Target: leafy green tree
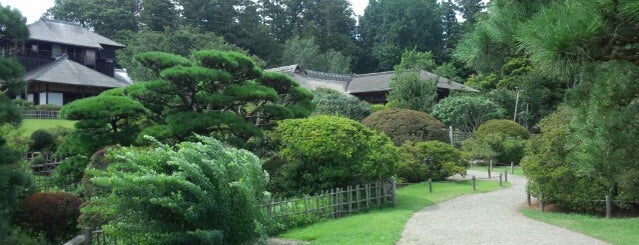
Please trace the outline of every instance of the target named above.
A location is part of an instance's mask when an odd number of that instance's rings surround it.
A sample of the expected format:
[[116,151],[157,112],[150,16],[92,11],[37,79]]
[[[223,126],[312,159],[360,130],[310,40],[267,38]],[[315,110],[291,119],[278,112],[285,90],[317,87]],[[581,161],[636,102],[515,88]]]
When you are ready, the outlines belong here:
[[519,162],[524,155],[524,149],[525,143],[530,135],[527,129],[512,121],[508,120],[489,120],[480,125],[475,131],[476,139],[469,139],[461,144],[471,156],[477,156],[481,159],[488,160],[493,159],[500,163]]
[[348,74],[352,71],[350,69],[352,57],[346,56],[339,51],[331,50],[326,52],[322,52],[319,45],[316,44],[314,38],[305,38],[294,37],[286,42],[282,57],[281,64],[283,65],[298,64],[302,67],[308,69],[339,74]]
[[10,6],[4,6],[0,3],[0,36],[7,39],[15,42],[19,41],[23,41],[27,39],[29,35],[28,29],[26,25],[26,18],[22,16],[19,10],[11,8]]
[[[6,134],[5,129],[2,129],[2,134],[0,134],[0,243],[7,242],[9,233],[13,230],[11,220],[17,210],[19,201],[33,190],[29,187],[32,187],[31,178],[25,173],[21,171],[16,171],[16,163],[20,160],[23,153],[8,144],[7,139],[10,134]],[[26,18],[22,17],[19,11],[0,5],[0,36],[6,37],[10,40],[15,41],[23,40],[27,38],[29,34],[26,25]],[[10,100],[5,94],[4,87],[0,92],[0,127],[9,127],[9,130],[15,131],[15,127],[21,123],[21,117],[17,110]],[[14,59],[7,59],[0,56],[0,83],[14,80],[21,76],[24,71],[18,62]]]
[[395,75],[389,84],[390,91],[387,96],[387,100],[391,107],[427,112],[431,111],[437,97],[437,81],[433,79],[428,80],[423,78],[421,74],[423,70],[429,70],[437,65],[433,59],[431,52],[420,52],[415,49],[405,51],[402,57],[401,63],[395,67]]
[[469,166],[468,162],[462,159],[462,152],[451,145],[440,141],[426,141],[416,143],[410,142],[403,144],[400,148],[402,159],[399,164],[398,177],[410,182],[418,182],[426,180],[430,178],[434,180],[444,180],[448,177],[457,174],[465,175],[466,170]]
[[445,142],[449,141],[444,125],[434,117],[424,112],[404,109],[391,108],[381,110],[374,113],[362,120],[362,123],[373,129],[384,133],[391,138],[397,147],[407,141],[418,142],[434,140]]
[[127,30],[135,32],[139,31],[140,24],[137,18],[140,12],[140,0],[55,0],[54,6],[47,10],[46,16],[53,18],[80,24],[87,28],[92,28],[95,32],[110,38],[114,38],[118,32]]
[[140,14],[140,21],[144,27],[149,29],[153,31],[164,31],[165,28],[175,28],[178,26],[179,18],[179,13],[174,1],[170,0],[142,0],[140,7],[141,7]]
[[435,57],[441,58],[443,46],[444,48],[441,10],[436,0],[421,0],[417,1],[409,0],[382,0],[378,1],[370,1],[363,16],[360,18],[361,40],[364,50],[369,50],[377,61],[378,65],[375,70],[389,70],[395,65],[399,63],[402,51],[408,49],[415,48],[419,51],[432,51]]
[[370,181],[389,178],[395,174],[398,157],[398,151],[389,138],[383,134],[370,129],[359,123],[347,118],[331,116],[317,116],[304,119],[297,119],[285,120],[278,126],[277,131],[280,136],[282,148],[278,154],[284,161],[284,164],[271,174],[278,193],[295,194],[311,194],[328,189],[366,183]]
[[370,104],[364,101],[360,101],[357,97],[326,88],[319,88],[313,91],[314,96],[312,101],[315,105],[315,109],[314,114],[323,115],[328,115],[343,116],[358,121],[362,120],[372,112],[372,108]]
[[460,94],[447,97],[438,102],[433,109],[432,115],[436,117],[445,124],[464,131],[472,132],[483,123],[492,119],[499,119],[504,117],[505,111],[500,105],[481,95],[467,94]]
[[183,142],[174,147],[163,145],[150,149],[124,148],[111,149],[106,152],[100,168],[91,168],[87,170],[87,178],[95,188],[90,200],[81,210],[81,227],[102,226],[107,235],[126,238],[148,244],[244,244],[252,241],[260,235],[261,221],[259,206],[265,199],[265,187],[268,179],[263,171],[258,157],[247,151],[227,147],[213,138],[200,136],[197,142]]

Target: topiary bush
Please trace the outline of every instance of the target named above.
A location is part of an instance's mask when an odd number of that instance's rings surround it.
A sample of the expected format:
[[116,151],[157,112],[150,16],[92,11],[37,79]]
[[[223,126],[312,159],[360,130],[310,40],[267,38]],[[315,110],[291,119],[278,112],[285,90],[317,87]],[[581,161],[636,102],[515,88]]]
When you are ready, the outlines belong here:
[[82,207],[81,227],[94,226],[96,221],[101,224],[106,234],[116,237],[130,238],[145,244],[248,244],[261,235],[263,228],[259,204],[266,198],[265,191],[267,177],[262,168],[259,158],[247,151],[227,147],[213,137],[197,137],[200,142],[184,142],[174,146],[163,145],[150,149],[133,148],[127,147],[108,149],[95,155],[91,167],[86,170],[86,176],[92,185],[90,201]]
[[360,100],[356,97],[351,95],[342,93],[328,88],[319,88],[313,91],[314,96],[312,101],[315,105],[315,109],[314,114],[319,115],[337,115],[346,117],[358,121],[360,121],[371,113],[372,107],[369,103]]
[[62,192],[56,192],[54,193],[35,193],[25,198],[20,204],[21,210],[17,217],[18,223],[23,227],[34,234],[43,233],[49,242],[60,243],[65,241],[77,235],[77,220],[80,213],[79,209],[82,202],[79,198],[71,194]]
[[50,151],[55,150],[56,144],[56,139],[54,135],[48,131],[43,129],[39,129],[35,131],[30,135],[31,144],[30,142],[30,150],[33,151]]
[[398,177],[408,182],[418,182],[426,180],[430,178],[434,180],[443,180],[450,176],[457,174],[465,175],[466,170],[469,166],[468,162],[462,158],[462,152],[451,145],[438,141],[427,141],[423,142],[413,143],[409,142],[402,145],[400,148],[402,159],[399,164],[398,173]]
[[524,139],[528,139],[530,135],[527,129],[523,127],[514,121],[501,119],[502,120],[489,120],[481,124],[475,131],[475,136],[479,137],[483,137],[490,134],[504,134],[513,137]]
[[271,173],[273,181],[279,184],[278,188],[284,195],[307,194],[313,194],[323,190],[333,188],[366,183],[370,181],[389,178],[396,173],[396,165],[399,157],[397,149],[386,135],[372,130],[353,120],[341,117],[331,116],[318,116],[304,119],[285,120],[276,128],[282,147],[277,156],[281,158],[271,165],[278,169]]
[[365,118],[362,123],[371,128],[384,133],[391,138],[397,147],[407,141],[418,142],[423,141],[436,140],[444,142],[449,141],[444,125],[434,117],[426,113],[412,110],[391,108],[376,112]]

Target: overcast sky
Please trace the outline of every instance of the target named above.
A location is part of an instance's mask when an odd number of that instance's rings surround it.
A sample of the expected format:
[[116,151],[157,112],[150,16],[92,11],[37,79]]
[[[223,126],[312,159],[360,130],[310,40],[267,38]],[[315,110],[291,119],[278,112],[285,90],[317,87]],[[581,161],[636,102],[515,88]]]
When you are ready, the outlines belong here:
[[[27,25],[38,20],[47,9],[53,6],[55,0],[0,0],[0,3],[4,6],[8,5],[19,10],[23,16],[27,17]],[[356,15],[362,15],[367,4],[368,4],[368,0],[348,0],[352,3],[353,9]]]

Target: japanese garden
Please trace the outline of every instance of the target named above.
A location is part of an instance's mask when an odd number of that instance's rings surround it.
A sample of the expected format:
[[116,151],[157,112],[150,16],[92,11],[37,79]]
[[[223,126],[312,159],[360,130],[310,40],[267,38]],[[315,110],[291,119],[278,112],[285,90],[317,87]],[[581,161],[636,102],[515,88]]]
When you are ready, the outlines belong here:
[[361,14],[354,12],[354,0],[56,0],[39,20],[28,20],[19,9],[0,2],[0,244],[518,244],[635,244],[639,239],[639,4],[637,0],[546,0],[542,1],[480,0],[370,0]]

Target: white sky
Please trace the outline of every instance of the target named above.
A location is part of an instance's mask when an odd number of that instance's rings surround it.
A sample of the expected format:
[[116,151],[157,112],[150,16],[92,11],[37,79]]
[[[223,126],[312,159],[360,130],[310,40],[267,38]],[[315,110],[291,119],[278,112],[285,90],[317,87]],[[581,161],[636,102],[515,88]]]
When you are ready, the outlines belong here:
[[[54,5],[54,0],[0,0],[0,3],[4,6],[8,5],[19,10],[23,16],[27,17],[27,25],[38,20],[46,10]],[[356,15],[363,15],[364,10],[368,4],[368,0],[349,0],[352,4],[353,9]]]

